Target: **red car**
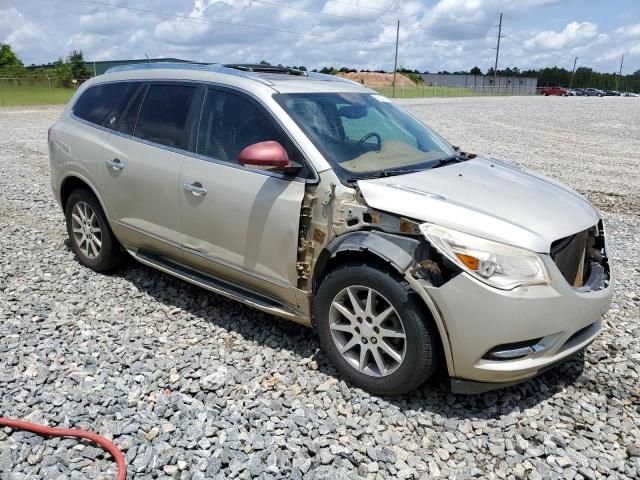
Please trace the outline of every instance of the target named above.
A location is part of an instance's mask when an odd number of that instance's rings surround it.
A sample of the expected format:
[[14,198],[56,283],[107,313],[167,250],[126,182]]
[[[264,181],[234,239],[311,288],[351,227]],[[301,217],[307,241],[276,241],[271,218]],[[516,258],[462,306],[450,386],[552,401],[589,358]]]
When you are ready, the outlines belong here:
[[569,89],[562,87],[557,86],[555,87],[539,87],[539,94],[542,95],[547,96],[551,95],[562,96],[568,96],[569,94]]

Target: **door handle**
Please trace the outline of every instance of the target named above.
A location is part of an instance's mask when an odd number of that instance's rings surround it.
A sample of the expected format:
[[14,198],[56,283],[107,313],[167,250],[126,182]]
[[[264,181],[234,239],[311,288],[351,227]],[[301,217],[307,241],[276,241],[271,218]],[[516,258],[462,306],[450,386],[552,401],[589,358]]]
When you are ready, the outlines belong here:
[[107,167],[113,169],[111,170],[119,171],[123,169],[124,169],[124,165],[120,160],[116,158],[116,159],[106,161],[106,163]]
[[187,191],[191,193],[195,196],[203,196],[207,194],[207,190],[198,182],[195,182],[190,184],[186,182],[183,186],[184,190]]

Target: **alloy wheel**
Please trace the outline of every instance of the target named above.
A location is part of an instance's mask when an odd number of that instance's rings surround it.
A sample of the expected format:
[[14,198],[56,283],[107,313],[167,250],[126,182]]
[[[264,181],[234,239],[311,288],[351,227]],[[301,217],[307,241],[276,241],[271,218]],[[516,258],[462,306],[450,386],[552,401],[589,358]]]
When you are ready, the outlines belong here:
[[407,343],[405,330],[401,319],[396,310],[386,298],[374,289],[363,286],[350,286],[338,292],[331,304],[329,315],[329,325],[333,342],[344,359],[354,368],[360,372],[375,377],[390,375],[399,368],[405,358]]
[[76,244],[79,249],[88,259],[96,259],[100,253],[102,245],[102,233],[98,221],[98,217],[90,205],[85,202],[80,201],[75,204],[72,209],[71,218],[73,237]]

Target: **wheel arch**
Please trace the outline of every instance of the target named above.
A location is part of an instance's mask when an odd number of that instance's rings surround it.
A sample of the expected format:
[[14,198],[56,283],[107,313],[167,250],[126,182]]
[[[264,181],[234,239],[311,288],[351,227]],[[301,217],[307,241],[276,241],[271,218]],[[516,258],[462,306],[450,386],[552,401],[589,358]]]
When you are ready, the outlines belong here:
[[[399,278],[406,280],[413,277],[408,273],[409,269],[417,263],[416,259],[425,243],[419,239],[376,231],[357,231],[336,238],[325,247],[316,261],[312,277],[312,290],[314,299],[322,280],[330,271],[346,263],[357,262],[365,262],[398,274]],[[420,299],[420,303],[423,308],[428,320],[433,321],[438,337],[438,342],[442,350],[443,360],[450,375],[454,374],[452,349],[445,322],[438,308],[426,291],[422,292],[416,289],[424,290],[415,279],[410,284],[411,288]],[[314,306],[311,301],[311,315],[312,325],[315,325]]]
[[66,204],[71,193],[77,189],[81,188],[85,188],[92,192],[97,199],[108,220],[109,218],[108,212],[102,199],[96,190],[86,178],[78,174],[69,174],[64,178],[60,184],[60,201],[63,211],[66,209]]

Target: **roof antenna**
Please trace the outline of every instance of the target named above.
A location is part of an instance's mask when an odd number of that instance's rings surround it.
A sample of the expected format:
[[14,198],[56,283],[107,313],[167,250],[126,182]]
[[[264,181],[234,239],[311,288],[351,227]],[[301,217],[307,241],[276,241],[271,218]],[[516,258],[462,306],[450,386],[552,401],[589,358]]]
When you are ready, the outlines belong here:
[[148,54],[146,53],[148,52],[145,52],[145,56],[147,59],[148,63],[152,63],[150,59]]

